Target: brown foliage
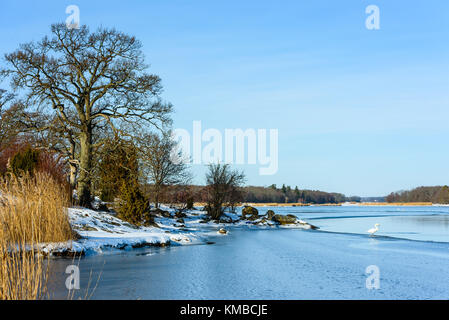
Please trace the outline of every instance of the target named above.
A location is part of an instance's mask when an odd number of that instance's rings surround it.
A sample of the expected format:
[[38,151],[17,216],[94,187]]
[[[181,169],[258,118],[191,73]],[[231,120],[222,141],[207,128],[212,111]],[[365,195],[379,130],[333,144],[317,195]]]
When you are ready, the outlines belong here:
[[[72,190],[68,182],[67,176],[68,172],[66,162],[62,159],[60,155],[55,152],[42,149],[35,149],[39,151],[38,162],[36,166],[35,171],[40,173],[44,173],[48,175],[61,186],[69,196],[69,200],[71,201]],[[20,138],[22,139],[17,139],[6,147],[0,152],[0,177],[4,176],[9,171],[8,167],[14,156],[25,151],[26,150],[32,148],[33,142],[28,138]]]

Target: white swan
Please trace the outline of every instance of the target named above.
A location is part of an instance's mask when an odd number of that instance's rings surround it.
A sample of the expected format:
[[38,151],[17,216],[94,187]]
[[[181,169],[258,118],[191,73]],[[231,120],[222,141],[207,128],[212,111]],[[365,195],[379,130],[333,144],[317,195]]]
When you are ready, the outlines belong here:
[[372,236],[380,229],[378,227],[381,225],[378,223],[376,223],[374,228],[372,228],[366,231]]

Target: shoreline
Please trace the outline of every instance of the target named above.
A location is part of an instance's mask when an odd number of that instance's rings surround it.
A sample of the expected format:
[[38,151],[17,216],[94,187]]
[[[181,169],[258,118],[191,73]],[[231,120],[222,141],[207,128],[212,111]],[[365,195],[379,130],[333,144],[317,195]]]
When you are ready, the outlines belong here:
[[[244,203],[237,206],[238,207],[250,206],[253,207],[315,207],[313,206],[322,207],[329,207],[352,206],[430,206],[449,206],[449,204],[441,204],[429,202],[414,202],[402,203],[372,202],[363,202],[359,203],[355,202],[348,202],[346,203],[332,203],[316,204],[310,203],[306,204],[302,203]],[[195,207],[200,207],[204,206],[204,203],[195,203]]]
[[117,250],[129,250],[146,247],[156,247],[179,246],[206,244],[212,244],[214,237],[225,236],[234,229],[255,230],[278,228],[295,229],[309,229],[314,227],[298,218],[293,222],[285,224],[280,224],[268,219],[266,214],[244,219],[241,214],[225,212],[218,222],[210,220],[205,212],[197,209],[187,210],[180,215],[176,213],[176,209],[162,206],[164,216],[156,216],[155,221],[156,226],[135,226],[116,217],[111,213],[82,208],[69,208],[68,213],[71,226],[79,235],[80,239],[59,243],[44,243],[39,246],[46,256],[60,257],[81,256],[100,254],[106,251]]
[[[113,250],[129,250],[146,247],[157,247],[180,246],[204,244],[212,244],[214,237],[225,236],[234,229],[255,230],[278,228],[293,229],[310,229],[311,225],[297,217],[294,223],[282,225],[267,219],[267,215],[261,215],[253,219],[243,219],[241,214],[226,212],[219,221],[210,221],[205,212],[197,209],[187,210],[180,216],[176,214],[176,209],[165,206],[161,206],[166,216],[156,216],[155,221],[157,226],[139,227],[121,220],[111,213],[82,208],[68,208],[70,222],[73,228],[79,235],[79,239],[61,243],[46,243],[39,245],[45,255],[57,257],[82,256],[97,254]],[[429,207],[438,205],[426,203],[346,203],[344,204],[323,204],[317,205],[313,204],[301,204],[301,207],[350,206],[359,207],[382,206],[422,206]],[[256,203],[245,204],[255,208],[274,207],[298,207],[294,204]],[[224,233],[220,233],[220,229],[224,230]]]

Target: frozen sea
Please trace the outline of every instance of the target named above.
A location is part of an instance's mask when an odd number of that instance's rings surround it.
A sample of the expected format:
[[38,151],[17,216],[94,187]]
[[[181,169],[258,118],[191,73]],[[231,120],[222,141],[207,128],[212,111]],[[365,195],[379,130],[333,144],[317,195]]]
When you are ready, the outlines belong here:
[[[261,214],[270,209],[282,214],[293,214],[319,227],[318,231],[291,229],[248,230],[242,229],[232,229],[228,236],[210,238],[214,244],[170,247],[166,248],[149,248],[107,253],[84,257],[74,262],[69,259],[56,259],[52,261],[51,298],[62,299],[67,297],[65,268],[72,264],[79,265],[81,276],[81,288],[75,292],[75,298],[88,296],[92,299],[303,299],[449,299],[449,207],[342,206],[338,207],[304,207],[260,208]],[[367,288],[367,278],[373,275],[365,273],[368,266],[376,266],[379,271],[379,288]],[[381,224],[377,236],[371,237],[365,232],[376,224]]]

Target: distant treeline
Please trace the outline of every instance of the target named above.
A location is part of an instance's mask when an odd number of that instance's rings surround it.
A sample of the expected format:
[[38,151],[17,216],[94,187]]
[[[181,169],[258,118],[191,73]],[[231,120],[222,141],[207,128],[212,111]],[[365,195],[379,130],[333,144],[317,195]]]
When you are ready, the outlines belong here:
[[395,192],[392,193],[386,197],[386,201],[391,203],[392,202],[429,202],[443,204],[449,204],[449,186],[434,186],[432,187],[419,187],[412,190]]
[[347,197],[343,194],[337,193],[330,193],[321,191],[309,190],[301,190],[297,187],[293,188],[283,185],[280,189],[276,185],[272,185],[269,187],[264,187],[248,186],[243,188],[245,202],[264,203],[309,203],[313,204],[336,203],[340,203],[348,201],[357,202],[361,201],[361,197]]
[[[293,188],[284,185],[280,188],[276,187],[276,184],[268,187],[252,186],[245,186],[240,188],[239,192],[243,202],[252,203],[293,203],[316,204],[336,204],[346,202],[361,202],[362,198],[357,196],[347,197],[343,194],[339,193],[331,193],[315,190],[301,190],[297,187]],[[207,197],[207,191],[203,186],[195,185],[183,186],[182,189],[188,189],[192,197],[194,202],[205,202],[205,197]],[[179,191],[179,187],[171,186],[167,186],[164,195],[161,199],[163,203],[176,203],[176,198]],[[147,185],[145,189],[149,195],[151,192],[151,186]]]

